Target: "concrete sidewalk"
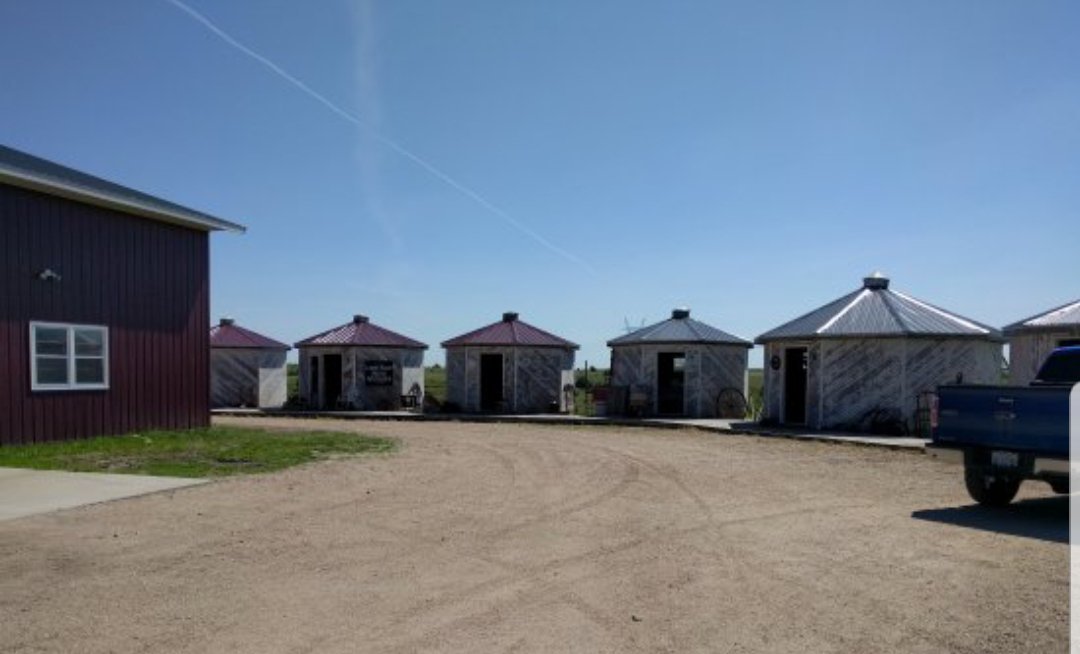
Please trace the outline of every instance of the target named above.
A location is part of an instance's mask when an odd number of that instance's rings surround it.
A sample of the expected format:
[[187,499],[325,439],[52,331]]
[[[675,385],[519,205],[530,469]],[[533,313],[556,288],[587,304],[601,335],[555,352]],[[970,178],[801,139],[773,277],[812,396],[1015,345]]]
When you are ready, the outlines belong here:
[[928,441],[921,438],[906,436],[882,436],[852,433],[823,432],[776,427],[768,427],[746,420],[655,418],[593,417],[561,414],[510,415],[442,414],[425,414],[399,411],[387,412],[262,410],[254,409],[215,409],[213,415],[240,417],[260,416],[298,418],[329,418],[350,420],[443,421],[570,425],[582,425],[672,428],[689,428],[721,434],[734,434],[850,444],[908,450],[923,450]]
[[204,479],[89,473],[6,468],[0,468],[0,521],[118,499],[207,483]]
[[910,436],[883,436],[853,433],[834,433],[776,427],[765,427],[753,422],[733,420],[707,419],[668,419],[648,421],[677,424],[718,433],[731,433],[781,438],[844,443],[898,449],[908,449],[923,450],[928,442],[924,439]]

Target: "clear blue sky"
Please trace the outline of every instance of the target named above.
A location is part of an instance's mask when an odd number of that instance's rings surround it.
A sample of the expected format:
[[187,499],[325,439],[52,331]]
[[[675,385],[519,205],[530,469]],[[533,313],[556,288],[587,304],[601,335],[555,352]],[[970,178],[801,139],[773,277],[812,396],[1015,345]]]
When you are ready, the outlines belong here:
[[1080,296],[1080,4],[1073,1],[786,2],[392,1],[183,0],[221,33],[169,0],[37,0],[0,3],[0,142],[249,226],[249,233],[212,238],[212,311],[290,343],[365,312],[377,323],[429,343],[428,361],[442,361],[441,341],[497,319],[504,310],[583,345],[578,360],[607,366],[606,340],[622,334],[624,322],[658,321],[683,304],[702,320],[748,339],[856,288],[867,272],[885,270],[897,289],[997,327]]

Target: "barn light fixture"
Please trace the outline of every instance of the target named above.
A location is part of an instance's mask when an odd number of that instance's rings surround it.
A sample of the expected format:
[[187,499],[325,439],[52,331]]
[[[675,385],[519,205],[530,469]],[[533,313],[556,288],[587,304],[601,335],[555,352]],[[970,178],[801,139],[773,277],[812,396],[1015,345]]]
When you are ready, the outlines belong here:
[[51,269],[47,268],[39,272],[37,276],[39,280],[46,281],[57,282],[61,281],[62,277],[56,272]]

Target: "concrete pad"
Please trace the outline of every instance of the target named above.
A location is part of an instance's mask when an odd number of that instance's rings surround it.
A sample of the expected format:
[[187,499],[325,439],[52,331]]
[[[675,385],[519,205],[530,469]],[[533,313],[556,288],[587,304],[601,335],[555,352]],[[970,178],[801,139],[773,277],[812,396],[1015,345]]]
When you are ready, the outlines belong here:
[[181,488],[206,483],[205,479],[72,472],[6,468],[0,468],[0,521],[150,493]]
[[894,449],[915,450],[923,450],[929,441],[921,438],[906,436],[889,436],[853,433],[823,432],[780,427],[764,427],[757,423],[741,420],[707,419],[669,419],[660,421],[675,424],[679,424],[717,433],[732,433],[802,440],[837,442]]

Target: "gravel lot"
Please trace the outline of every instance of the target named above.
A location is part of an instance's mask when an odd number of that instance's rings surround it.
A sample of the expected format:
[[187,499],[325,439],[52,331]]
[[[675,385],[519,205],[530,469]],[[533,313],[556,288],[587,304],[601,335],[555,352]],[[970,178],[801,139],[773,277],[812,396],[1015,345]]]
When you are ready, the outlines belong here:
[[970,507],[958,469],[916,454],[861,447],[660,430],[445,423],[395,423],[222,419],[227,423],[352,430],[401,438],[402,450],[394,455],[320,463],[269,475],[230,479],[192,488],[0,523],[0,650],[7,652],[839,652],[1066,652],[1068,648],[1068,502],[1041,485],[1026,483],[1017,506],[997,513]]

